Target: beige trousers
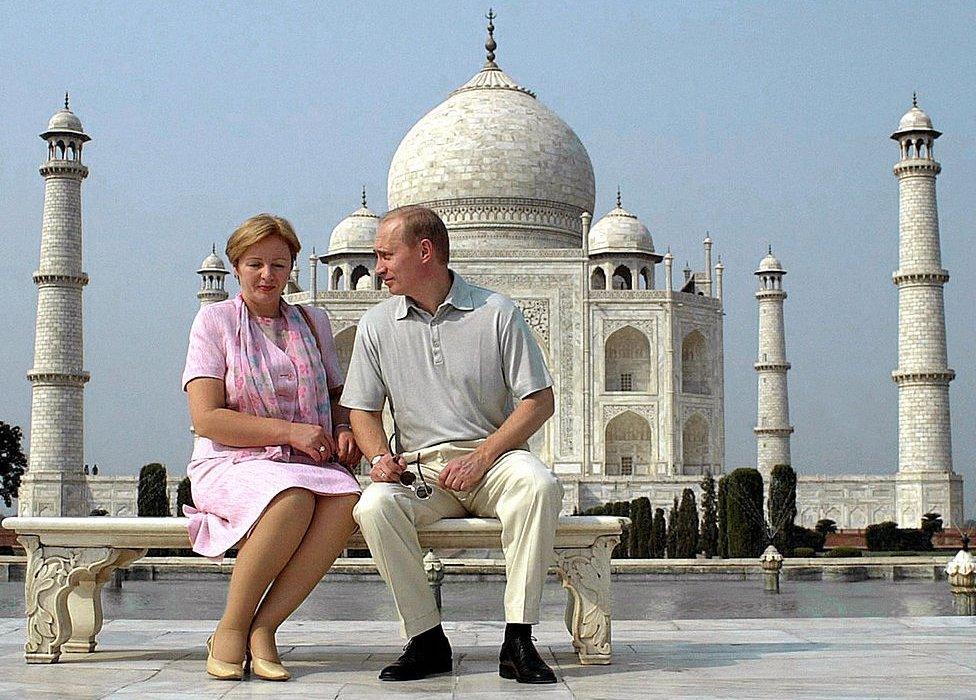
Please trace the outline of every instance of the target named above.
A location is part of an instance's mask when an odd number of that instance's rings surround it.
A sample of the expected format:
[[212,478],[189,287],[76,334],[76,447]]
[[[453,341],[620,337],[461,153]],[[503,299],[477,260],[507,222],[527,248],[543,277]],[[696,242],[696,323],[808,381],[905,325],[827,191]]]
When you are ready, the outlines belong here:
[[505,622],[533,624],[539,622],[539,606],[547,570],[553,558],[553,546],[562,500],[562,486],[545,464],[528,451],[516,450],[502,455],[479,483],[470,492],[457,492],[441,489],[437,484],[439,473],[448,461],[473,450],[481,441],[469,441],[444,444],[404,455],[412,472],[419,454],[422,472],[433,492],[428,500],[419,500],[411,489],[397,484],[375,482],[365,490],[354,510],[354,516],[369,546],[379,571],[392,592],[404,636],[410,638],[439,624],[441,618],[424,569],[416,528],[444,518],[474,516],[499,518],[502,528],[501,541],[506,563]]

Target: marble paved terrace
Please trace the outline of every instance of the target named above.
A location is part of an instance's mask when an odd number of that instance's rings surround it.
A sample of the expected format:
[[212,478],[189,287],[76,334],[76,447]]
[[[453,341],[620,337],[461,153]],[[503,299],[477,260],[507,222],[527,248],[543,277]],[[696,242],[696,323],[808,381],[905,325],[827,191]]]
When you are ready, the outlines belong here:
[[376,680],[377,670],[400,652],[393,622],[302,621],[288,622],[278,634],[284,660],[295,676],[285,685],[247,678],[239,682],[213,681],[204,675],[204,641],[214,626],[214,621],[108,620],[100,636],[101,650],[93,654],[68,655],[57,665],[26,665],[23,660],[24,623],[21,619],[0,618],[0,698],[231,698],[272,695],[279,698],[499,698],[530,694],[535,698],[760,697],[975,697],[976,689],[976,617],[905,617],[901,618],[833,618],[642,621],[614,622],[614,665],[603,667],[577,665],[564,629],[556,622],[544,622],[535,628],[538,642],[548,660],[556,666],[559,682],[556,686],[523,686],[497,677],[496,654],[503,630],[500,622],[445,623],[455,649],[455,673],[411,683],[391,684]]

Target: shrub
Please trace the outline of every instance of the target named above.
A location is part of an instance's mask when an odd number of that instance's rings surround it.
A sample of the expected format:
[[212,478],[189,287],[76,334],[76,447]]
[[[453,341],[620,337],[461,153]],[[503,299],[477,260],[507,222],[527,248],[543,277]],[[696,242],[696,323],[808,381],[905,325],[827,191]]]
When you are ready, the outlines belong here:
[[920,528],[923,531],[928,533],[930,537],[936,533],[943,532],[943,522],[941,514],[934,512],[927,512],[922,517]]
[[701,482],[702,494],[701,502],[702,512],[702,517],[700,537],[701,550],[707,558],[713,558],[718,552],[718,530],[716,485],[715,480],[710,473],[706,473]]
[[698,512],[694,492],[689,487],[683,490],[677,517],[676,550],[676,558],[695,558],[698,552],[699,528]]
[[798,526],[795,526],[792,531],[792,544],[794,549],[799,547],[812,549],[816,552],[823,552],[826,536],[818,531]]
[[646,559],[650,557],[649,549],[652,520],[652,509],[648,497],[640,497],[631,501],[630,508],[632,523],[630,542],[630,558]]
[[[632,525],[631,528],[625,528],[621,534],[621,538],[620,542],[614,549],[611,555],[612,558],[629,558],[629,542]],[[611,502],[607,507],[610,515],[626,517],[630,516],[630,502]]]
[[718,553],[721,558],[728,558],[728,542],[727,503],[727,486],[726,477],[721,477],[718,482],[717,499],[718,539]]
[[897,549],[901,551],[931,551],[933,547],[930,533],[920,529],[903,528],[897,530],[897,540],[898,544]]
[[870,551],[895,551],[898,547],[898,542],[897,523],[890,521],[869,525],[868,526],[865,533],[867,549]]
[[667,527],[663,508],[656,508],[653,518],[650,539],[649,555],[653,558],[663,558],[666,552],[667,538]]
[[815,531],[824,535],[825,536],[829,534],[835,533],[838,531],[835,520],[830,519],[819,519],[814,528]]
[[192,497],[191,483],[189,477],[184,477],[179,483],[177,495],[177,510],[176,514],[178,517],[183,515],[183,506],[187,505],[194,508],[194,503]]
[[796,504],[796,473],[790,465],[781,464],[774,466],[771,473],[768,496],[769,523],[774,532],[773,543],[779,552],[789,552],[794,545],[792,532],[797,511]]
[[668,513],[667,520],[666,548],[667,558],[672,559],[677,557],[677,525],[678,503],[677,496],[674,495],[673,504]]
[[761,474],[755,468],[738,468],[722,480],[727,481],[726,510],[728,549],[728,556],[752,558],[760,556],[767,542],[763,512],[763,482]]
[[840,547],[836,547],[827,552],[825,556],[834,558],[849,557],[861,557],[862,553],[861,550],[855,547],[842,546]]
[[807,547],[797,547],[793,549],[792,556],[800,558],[809,558],[815,556],[816,552],[813,548]]
[[139,478],[137,498],[138,517],[170,517],[170,511],[168,502],[166,468],[160,463],[151,463],[142,467]]

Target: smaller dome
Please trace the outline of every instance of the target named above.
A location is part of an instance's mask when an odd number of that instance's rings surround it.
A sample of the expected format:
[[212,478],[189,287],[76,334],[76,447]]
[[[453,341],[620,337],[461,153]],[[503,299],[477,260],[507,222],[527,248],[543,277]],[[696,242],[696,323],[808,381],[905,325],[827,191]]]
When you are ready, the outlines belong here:
[[930,130],[933,128],[932,122],[929,116],[922,110],[914,105],[909,111],[904,114],[899,123],[898,131],[919,130],[919,129]]
[[372,211],[365,204],[338,223],[331,233],[327,255],[333,255],[343,253],[372,253],[380,217]]
[[200,266],[200,270],[226,270],[225,264],[219,256],[215,254],[212,254],[207,256],[202,262]]
[[755,274],[778,273],[786,274],[786,272],[779,260],[771,254],[771,249],[768,254],[762,259]]
[[47,127],[48,131],[64,131],[83,132],[82,124],[79,118],[67,108],[61,108],[52,116]]
[[654,246],[651,234],[645,225],[633,214],[622,207],[618,201],[617,206],[590,228],[588,243],[590,254],[609,252],[615,252],[654,253]]

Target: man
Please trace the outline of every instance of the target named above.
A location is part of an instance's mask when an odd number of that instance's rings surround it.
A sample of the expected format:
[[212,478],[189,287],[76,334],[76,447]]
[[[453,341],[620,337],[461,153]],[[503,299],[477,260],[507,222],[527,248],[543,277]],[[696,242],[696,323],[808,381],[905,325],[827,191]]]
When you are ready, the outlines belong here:
[[[553,413],[552,381],[541,353],[516,305],[501,294],[469,284],[448,268],[449,244],[447,229],[436,213],[422,206],[406,206],[391,211],[380,221],[375,242],[376,270],[394,296],[367,311],[360,321],[341,404],[351,410],[350,418],[357,443],[371,463],[370,484],[353,512],[381,573],[391,589],[407,642],[403,655],[380,672],[380,680],[412,680],[452,670],[452,652],[424,571],[416,528],[446,517],[497,517],[502,523],[502,546],[506,560],[505,637],[500,653],[499,674],[524,683],[554,683],[557,679],[532,644],[531,625],[538,622],[540,598],[550,560],[563,490],[549,469],[527,450],[526,442]],[[417,462],[433,492],[427,500],[399,482],[404,470],[417,471]],[[380,412],[388,399],[396,427],[397,454],[390,453]]]

